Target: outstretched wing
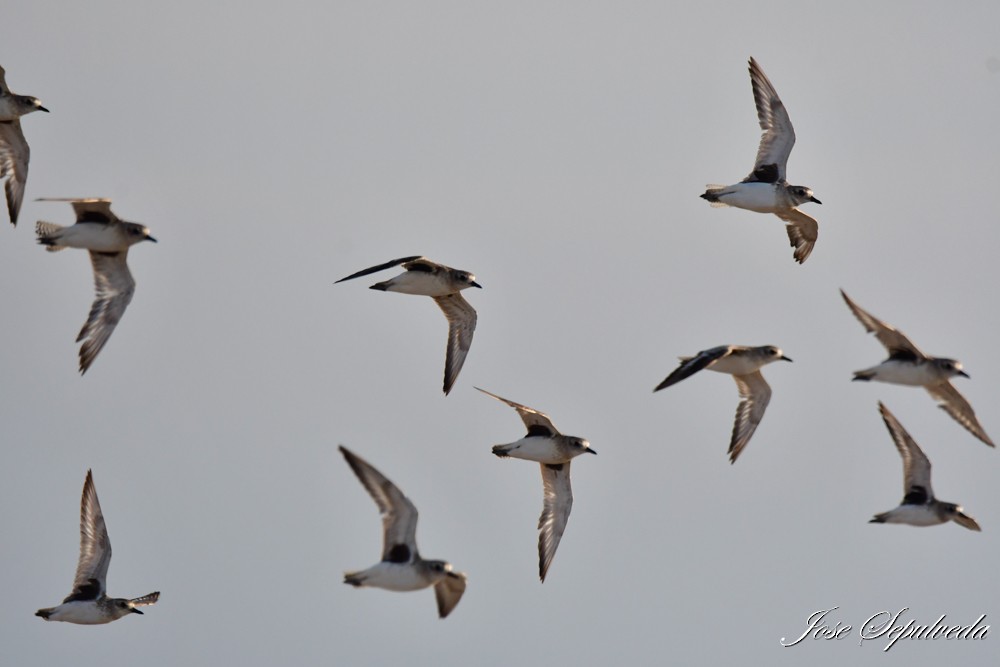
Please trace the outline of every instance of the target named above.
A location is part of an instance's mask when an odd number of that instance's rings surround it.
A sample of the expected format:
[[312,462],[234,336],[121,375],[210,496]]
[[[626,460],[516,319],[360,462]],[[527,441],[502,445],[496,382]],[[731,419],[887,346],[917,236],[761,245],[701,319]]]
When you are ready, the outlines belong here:
[[653,390],[655,392],[679,382],[708,366],[719,359],[724,357],[731,352],[731,346],[725,345],[702,351],[693,357],[681,357],[681,364]]
[[129,601],[132,607],[153,605],[157,602],[160,596],[160,592],[158,591],[136,598],[130,599]]
[[733,464],[749,441],[763,417],[771,396],[771,390],[759,370],[745,375],[733,375],[740,395],[740,402],[737,409],[729,449],[730,460]]
[[911,504],[922,504],[934,496],[931,485],[931,463],[910,435],[883,403],[879,402],[879,410],[903,462],[904,474],[904,504],[908,499]]
[[465,591],[467,580],[465,574],[452,572],[448,571],[446,576],[437,582],[434,586],[435,595],[439,613],[439,618],[446,618],[457,605]]
[[387,478],[371,465],[341,445],[339,449],[358,478],[374,500],[379,509],[383,522],[383,545],[382,560],[400,563],[411,562],[417,555],[415,536],[418,513],[411,501]]
[[786,222],[786,229],[791,245],[795,249],[793,254],[795,261],[801,264],[806,260],[811,253],[818,237],[818,224],[815,219],[796,208],[793,208],[774,213],[781,219]]
[[529,407],[514,402],[499,396],[483,389],[476,387],[477,390],[505,403],[516,410],[520,416],[530,435],[539,435],[546,436],[559,435],[559,432],[553,424],[547,415]]
[[888,350],[890,358],[894,358],[918,360],[927,358],[925,354],[921,351],[903,334],[891,326],[876,318],[852,301],[846,294],[843,289],[840,289],[842,296],[848,306],[867,331],[874,334],[879,341]]
[[767,182],[772,183],[785,181],[787,161],[795,141],[795,133],[786,110],[775,89],[756,61],[750,57],[749,68],[754,98],[760,126],[763,131],[753,170],[743,182]]
[[80,351],[80,373],[84,374],[107,342],[124,313],[134,294],[135,283],[126,263],[127,251],[112,253],[106,253],[91,251],[90,255],[94,273],[96,296],[87,319],[79,333],[76,342],[83,342]]
[[92,477],[92,472],[88,469],[81,500],[80,535],[80,554],[71,594],[63,602],[81,600],[95,600],[105,594],[107,573],[112,553],[111,547],[104,519]]
[[111,211],[111,200],[106,198],[39,198],[35,201],[65,202],[70,203],[73,207],[77,222],[86,222],[109,223],[118,222],[119,218]]
[[539,558],[539,576],[543,583],[566,527],[573,503],[573,498],[570,480],[570,462],[560,464],[540,464],[544,489],[543,511],[539,519],[538,527],[540,531],[538,544]]
[[434,297],[435,301],[444,313],[449,323],[448,339],[444,377],[443,390],[446,395],[450,392],[459,373],[462,368],[471,345],[477,321],[477,314],[473,307],[457,292],[449,295]]
[[927,391],[939,402],[940,407],[946,411],[949,415],[976,437],[989,446],[994,447],[994,444],[978,421],[973,409],[968,402],[948,380],[939,384],[926,386]]
[[9,217],[12,224],[16,225],[23,198],[28,172],[30,149],[22,132],[19,119],[15,119],[10,121],[0,122],[0,179],[7,177],[5,188]]
[[418,260],[425,259],[421,256],[410,256],[391,261],[359,271],[334,282],[338,283],[367,275],[402,264]]

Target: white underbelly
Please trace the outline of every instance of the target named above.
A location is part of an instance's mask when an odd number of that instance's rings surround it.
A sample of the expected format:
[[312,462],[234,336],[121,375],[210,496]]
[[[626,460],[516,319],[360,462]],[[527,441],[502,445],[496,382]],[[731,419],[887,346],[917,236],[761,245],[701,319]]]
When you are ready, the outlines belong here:
[[939,382],[941,379],[939,374],[933,371],[937,370],[930,364],[915,364],[890,360],[870,369],[876,372],[872,379],[883,382],[911,386],[922,386]]
[[735,375],[745,375],[757,371],[760,367],[759,360],[752,360],[745,357],[729,355],[716,361],[706,368],[709,370]]
[[388,291],[398,292],[408,294],[430,296],[442,296],[454,293],[459,290],[440,275],[419,271],[409,271],[392,279]]
[[77,224],[67,228],[58,236],[57,243],[64,246],[79,248],[101,252],[119,252],[128,248],[117,228],[104,225],[92,224]]
[[533,461],[544,464],[560,464],[568,461],[565,455],[560,454],[552,438],[541,436],[529,436],[503,447],[508,456],[521,459]]
[[412,565],[381,562],[365,571],[363,585],[395,591],[411,591],[418,590],[428,587],[432,582],[418,576]]
[[887,513],[885,517],[885,523],[899,523],[917,526],[928,526],[942,524],[948,519],[942,519],[922,505],[902,505]]
[[772,213],[778,210],[775,185],[770,183],[742,183],[727,187],[726,191],[718,196],[719,201],[730,206],[763,213]]
[[48,620],[74,623],[87,625],[108,623],[113,619],[102,613],[93,601],[74,601],[57,606],[50,615]]

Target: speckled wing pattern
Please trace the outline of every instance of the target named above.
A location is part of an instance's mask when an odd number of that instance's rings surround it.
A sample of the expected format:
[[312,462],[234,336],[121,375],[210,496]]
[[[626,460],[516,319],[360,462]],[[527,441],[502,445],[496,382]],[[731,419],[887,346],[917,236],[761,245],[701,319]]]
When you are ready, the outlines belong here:
[[9,217],[12,224],[16,226],[19,213],[23,200],[28,171],[30,155],[30,149],[24,136],[18,119],[0,122],[0,179],[6,178],[5,189]]
[[818,238],[818,221],[795,207],[787,210],[776,211],[775,215],[787,223],[786,229],[791,245],[794,249],[793,256],[798,263],[803,263],[811,253]]
[[134,294],[135,282],[127,266],[127,251],[108,253],[89,251],[94,273],[96,296],[86,321],[79,333],[76,342],[83,342],[80,351],[80,373],[85,374],[98,354],[104,347],[124,313]]
[[771,389],[764,379],[760,371],[744,375],[732,375],[738,387],[741,400],[737,408],[729,450],[730,463],[734,463],[749,441],[763,417],[771,396]]
[[477,321],[477,314],[473,307],[468,303],[459,292],[443,296],[433,297],[447,318],[449,325],[448,339],[444,375],[443,390],[446,395],[450,392],[463,366],[471,345]]
[[756,61],[752,57],[749,62],[749,70],[757,113],[760,126],[763,131],[753,171],[743,182],[785,182],[787,161],[795,142],[795,133],[788,114],[775,89]]
[[539,554],[539,580],[544,581],[566,527],[573,503],[573,498],[570,479],[570,462],[560,464],[540,464],[544,490],[543,510],[538,522],[539,536],[538,548]]
[[92,472],[88,469],[81,500],[80,535],[80,554],[71,594],[65,599],[63,603],[78,600],[95,600],[106,593],[106,582],[112,551],[103,515],[93,481]]

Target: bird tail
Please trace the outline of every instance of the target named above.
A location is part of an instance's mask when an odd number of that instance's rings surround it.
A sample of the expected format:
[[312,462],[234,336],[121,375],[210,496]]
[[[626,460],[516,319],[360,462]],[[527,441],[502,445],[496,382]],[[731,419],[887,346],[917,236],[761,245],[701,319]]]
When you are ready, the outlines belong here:
[[860,371],[855,371],[852,380],[855,381],[870,381],[874,376],[876,372],[869,370],[864,370]]
[[43,609],[39,609],[35,614],[35,615],[44,619],[48,621],[50,617],[55,608],[45,608]]
[[869,523],[886,523],[886,513],[881,513],[883,514],[878,514],[874,515],[872,519],[869,520]]
[[706,191],[700,197],[710,202],[713,207],[727,207],[728,205],[719,200],[719,195],[723,194],[728,186],[715,184],[708,184],[706,187]]
[[509,456],[509,452],[511,448],[509,444],[500,444],[492,447],[492,453],[498,457],[505,458]]
[[353,572],[345,572],[344,577],[344,583],[357,587],[363,586],[365,580],[364,571],[355,571]]
[[38,243],[46,246],[46,250],[53,252],[58,251],[68,246],[59,245],[58,240],[65,227],[57,224],[43,221],[36,222],[36,233],[38,236]]

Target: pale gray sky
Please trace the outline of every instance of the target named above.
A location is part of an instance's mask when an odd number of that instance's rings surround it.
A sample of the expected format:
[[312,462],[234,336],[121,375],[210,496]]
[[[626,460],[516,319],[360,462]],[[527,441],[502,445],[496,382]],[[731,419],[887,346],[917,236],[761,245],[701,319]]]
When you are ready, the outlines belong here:
[[[973,379],[956,381],[992,437],[1000,439],[997,283],[1000,76],[997,3],[785,3],[679,8],[663,3],[204,3],[50,2],[6,2],[0,27],[0,62],[14,91],[39,96],[51,112],[22,120],[33,158],[20,225],[0,225],[4,346],[0,346],[0,591],[0,664],[300,665],[768,664],[986,665],[1000,639],[858,644],[857,627],[876,612],[909,607],[917,622],[998,620],[1000,527],[1000,460],[914,388],[850,382],[851,373],[885,357],[840,300],[838,287],[932,354],[960,358]],[[132,305],[86,377],[78,377],[75,338],[93,299],[91,267],[83,251],[48,254],[34,243],[33,221],[72,222],[70,207],[34,198],[106,195],[120,216],[147,224],[160,242],[134,247],[128,259],[138,285]],[[811,186],[824,205],[805,208],[821,222],[818,246],[804,266],[794,264],[781,221],[772,216],[712,207],[698,197],[706,183],[732,183],[750,172],[759,137],[746,61],[757,58],[789,109],[799,139],[789,163],[790,181]],[[467,594],[447,621],[437,620],[432,591],[401,594],[345,587],[341,572],[374,564],[381,546],[377,509],[335,449],[342,442],[398,483],[421,511],[417,540],[424,556],[446,558],[470,576]],[[472,389],[475,385],[544,411],[567,433],[587,437],[600,454],[573,464],[574,510],[545,585],[537,581],[536,523],[543,497],[537,465],[493,458],[489,446],[521,436],[515,412]],[[108,589],[121,597],[163,591],[147,614],[97,628],[45,623],[32,614],[67,595],[77,561],[79,497],[87,468],[92,468],[114,549]],[[334,286],[335,279],[410,253],[474,272],[484,288],[467,297],[480,314],[475,343],[450,397],[440,393],[447,323],[430,299],[367,290],[393,272]],[[730,377],[704,372],[655,395],[651,392],[684,355],[723,343],[780,345],[795,362],[764,369],[774,393],[767,415],[735,466],[725,456],[738,393]],[[901,463],[875,406],[884,401],[933,461],[936,494],[962,504],[984,527],[979,535],[953,524],[923,529],[865,523],[901,498]],[[811,612],[837,605],[833,619],[856,626],[847,639],[781,648],[779,638],[800,635]]]

